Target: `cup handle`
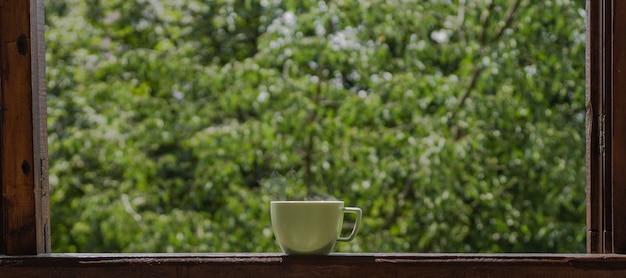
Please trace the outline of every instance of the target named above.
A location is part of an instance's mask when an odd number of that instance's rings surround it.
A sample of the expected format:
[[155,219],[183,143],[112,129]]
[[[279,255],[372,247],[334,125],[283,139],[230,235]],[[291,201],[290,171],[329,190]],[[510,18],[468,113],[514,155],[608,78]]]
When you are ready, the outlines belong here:
[[356,235],[358,232],[362,216],[362,211],[360,208],[354,207],[344,207],[343,210],[343,214],[348,213],[357,215],[356,216],[356,220],[354,224],[354,226],[349,236],[347,237],[338,237],[337,241],[343,241],[345,242],[353,240]]

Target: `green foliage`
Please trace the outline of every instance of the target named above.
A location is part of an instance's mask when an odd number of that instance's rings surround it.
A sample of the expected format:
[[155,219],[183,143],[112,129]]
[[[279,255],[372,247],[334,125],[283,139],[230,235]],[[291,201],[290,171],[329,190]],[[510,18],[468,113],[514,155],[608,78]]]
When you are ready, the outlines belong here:
[[337,245],[336,252],[579,252],[585,251],[584,54],[584,1],[549,0],[437,1],[359,1],[139,0],[46,1],[52,243],[54,252],[277,252],[269,221],[269,200],[280,198],[296,199],[332,196],[364,210],[363,226],[356,241]]

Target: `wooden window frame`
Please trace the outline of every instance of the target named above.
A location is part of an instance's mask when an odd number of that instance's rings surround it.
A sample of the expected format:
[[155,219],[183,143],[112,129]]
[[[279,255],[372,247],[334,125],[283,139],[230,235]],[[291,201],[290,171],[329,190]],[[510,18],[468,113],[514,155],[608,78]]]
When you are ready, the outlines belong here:
[[587,112],[586,145],[587,167],[587,247],[588,253],[615,253],[626,254],[626,141],[622,138],[626,138],[626,2],[618,0],[605,0],[601,1],[587,0],[587,7]]
[[621,138],[626,138],[626,50],[626,13],[626,0],[587,0],[587,52],[586,59],[587,81],[586,169],[587,203],[587,254],[335,254],[319,257],[291,257],[278,254],[217,254],[205,253],[183,254],[53,254],[50,249],[46,111],[45,74],[45,54],[43,0],[0,0],[0,197],[0,255],[0,273],[9,277],[36,276],[108,276],[113,275],[136,276],[190,276],[212,274],[223,277],[240,276],[361,276],[403,276],[419,274],[430,276],[481,276],[485,275],[522,277],[533,276],[609,277],[626,275],[626,249],[626,141]]
[[47,170],[47,139],[46,116],[44,23],[43,0],[0,0],[0,196],[2,197],[0,205],[0,254],[34,254],[50,252],[49,217]]

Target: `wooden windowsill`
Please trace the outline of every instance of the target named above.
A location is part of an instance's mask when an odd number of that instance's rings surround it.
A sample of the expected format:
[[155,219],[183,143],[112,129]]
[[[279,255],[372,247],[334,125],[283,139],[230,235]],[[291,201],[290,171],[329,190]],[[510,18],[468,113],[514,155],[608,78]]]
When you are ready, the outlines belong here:
[[354,254],[334,253],[328,256],[287,256],[275,253],[166,253],[133,254],[81,253],[56,253],[50,254],[27,256],[8,256],[0,255],[0,272],[2,277],[189,277],[404,277],[408,276],[431,277],[616,277],[626,277],[626,255],[606,254],[404,254],[388,253]]

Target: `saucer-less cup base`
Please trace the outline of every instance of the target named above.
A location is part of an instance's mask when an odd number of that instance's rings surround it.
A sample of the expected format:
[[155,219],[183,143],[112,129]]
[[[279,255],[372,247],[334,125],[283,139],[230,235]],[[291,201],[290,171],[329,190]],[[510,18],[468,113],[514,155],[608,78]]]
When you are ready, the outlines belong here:
[[[272,228],[277,241],[283,252],[289,255],[326,255],[331,252],[337,241],[351,241],[357,233],[361,218],[361,210],[357,208],[344,208],[344,203],[341,201],[271,201],[271,216]],[[344,213],[352,213],[356,215],[356,221],[350,236],[345,238],[339,236],[343,222],[343,217]]]

